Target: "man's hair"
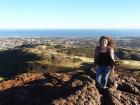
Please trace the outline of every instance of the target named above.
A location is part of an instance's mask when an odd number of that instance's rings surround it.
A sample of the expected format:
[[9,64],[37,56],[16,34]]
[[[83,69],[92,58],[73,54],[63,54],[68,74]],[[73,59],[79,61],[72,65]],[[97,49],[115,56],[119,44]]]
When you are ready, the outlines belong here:
[[115,42],[112,38],[105,36],[101,36],[99,40],[100,45],[101,45],[101,41],[104,39],[107,39],[108,41],[108,42],[107,46],[110,47],[115,47],[116,46]]

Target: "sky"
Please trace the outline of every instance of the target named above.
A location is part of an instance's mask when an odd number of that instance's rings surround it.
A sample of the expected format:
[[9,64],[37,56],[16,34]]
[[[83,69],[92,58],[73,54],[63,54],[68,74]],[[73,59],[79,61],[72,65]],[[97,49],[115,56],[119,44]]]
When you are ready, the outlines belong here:
[[0,0],[0,29],[130,29],[140,29],[140,0]]

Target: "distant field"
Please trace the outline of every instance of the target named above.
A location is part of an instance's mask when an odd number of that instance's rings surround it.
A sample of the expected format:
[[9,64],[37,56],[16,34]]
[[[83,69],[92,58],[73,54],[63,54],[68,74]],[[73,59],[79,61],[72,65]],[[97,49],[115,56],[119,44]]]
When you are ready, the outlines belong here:
[[119,49],[116,49],[115,53],[116,57],[117,57],[122,60],[131,60],[140,61],[140,49],[134,49],[126,48],[128,49],[124,48],[126,49],[122,48],[117,48]]
[[41,70],[42,69],[49,71],[58,71],[63,69],[65,70],[74,69],[72,70],[80,68],[80,67],[84,65],[81,64],[86,63],[88,63],[93,62],[93,58],[90,58],[82,56],[76,56],[67,54],[64,52],[57,52],[56,49],[50,49],[46,50],[35,48],[37,49],[29,49],[26,51],[39,55],[37,56],[41,56],[42,59],[34,62],[35,61],[26,62],[31,66],[28,68],[30,72],[31,71],[34,69],[38,69],[37,68]]
[[126,67],[130,69],[140,69],[140,61],[128,60],[121,60],[119,61],[121,66]]
[[[40,45],[36,45],[38,46],[33,46],[30,48],[22,48],[4,51],[0,52],[0,72],[1,78],[0,76],[0,82],[3,78],[2,77],[11,77],[24,72],[32,72],[41,71],[45,72],[50,71],[61,71],[81,69],[83,70],[86,68],[91,69],[89,68],[88,68],[93,61],[93,55],[94,49],[90,48],[82,48],[78,49],[77,47],[72,46],[68,46]],[[140,61],[128,60],[126,60],[122,59],[124,60],[119,60],[119,65],[121,70],[123,71],[123,67],[124,67],[130,70],[138,70],[134,73],[138,74],[140,67]],[[119,49],[118,52],[122,58],[125,57],[125,59],[129,58],[130,52],[134,54],[133,50],[131,49]],[[136,50],[137,54],[139,53],[139,50]],[[136,56],[138,55],[134,56],[132,57],[138,57]]]
[[4,78],[2,77],[0,77],[0,81],[4,80]]
[[131,76],[139,80],[140,80],[139,76],[140,78],[140,61],[126,60],[120,60],[118,63],[116,69],[116,73],[117,71],[120,75],[124,75],[122,74],[129,76]]

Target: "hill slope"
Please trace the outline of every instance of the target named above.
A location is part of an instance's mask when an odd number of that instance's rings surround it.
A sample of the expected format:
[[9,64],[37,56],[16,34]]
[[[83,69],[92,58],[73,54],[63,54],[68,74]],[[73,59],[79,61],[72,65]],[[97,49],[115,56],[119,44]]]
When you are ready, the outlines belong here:
[[140,84],[138,81],[131,77],[124,76],[120,76],[116,74],[112,77],[110,79],[109,84],[109,88],[103,91],[95,87],[95,76],[94,72],[88,71],[78,70],[74,71],[73,71],[64,73],[61,72],[57,73],[25,73],[21,75],[18,75],[15,79],[6,81],[3,81],[0,85],[0,105],[139,105],[140,103]]
[[110,77],[109,84],[108,83],[109,88],[105,90],[100,89],[96,88],[95,77],[95,72],[90,71],[90,67],[92,62],[93,62],[93,58],[88,58],[83,55],[88,55],[89,50],[82,52],[81,50],[77,50],[72,47],[67,48],[63,46],[65,48],[61,49],[45,45],[38,45],[31,48],[21,48],[3,51],[0,52],[0,80],[6,79],[0,83],[0,105],[140,105],[140,80],[139,76],[140,76],[139,61],[133,61],[123,60],[119,62],[116,66],[116,74]]

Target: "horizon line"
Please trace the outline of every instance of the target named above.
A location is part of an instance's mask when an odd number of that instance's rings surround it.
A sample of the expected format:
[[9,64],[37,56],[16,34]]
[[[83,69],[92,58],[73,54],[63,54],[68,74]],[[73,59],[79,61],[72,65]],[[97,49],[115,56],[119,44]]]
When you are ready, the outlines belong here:
[[0,30],[140,30],[140,28],[0,28]]

